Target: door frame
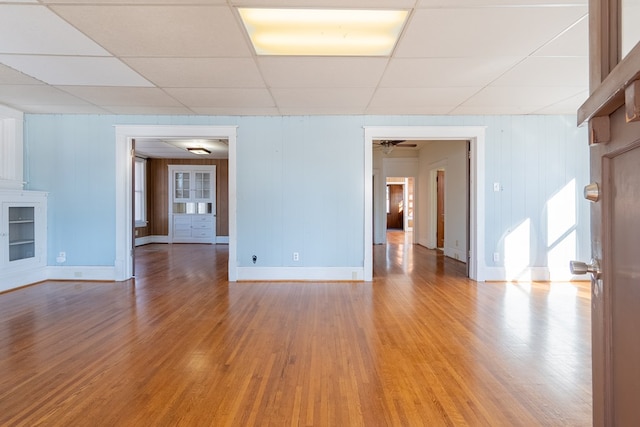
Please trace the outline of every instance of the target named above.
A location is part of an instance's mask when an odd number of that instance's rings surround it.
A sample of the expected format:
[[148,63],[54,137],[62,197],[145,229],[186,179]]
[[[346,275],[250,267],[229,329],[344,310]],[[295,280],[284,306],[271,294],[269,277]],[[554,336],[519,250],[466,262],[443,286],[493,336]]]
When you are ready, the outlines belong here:
[[[436,187],[435,191],[436,201],[436,212],[435,219],[436,223],[435,227],[436,231],[436,247],[444,249],[445,245],[445,237],[446,215],[446,199],[445,195],[446,189],[445,190],[446,182],[445,173],[446,169],[442,168],[436,170]],[[440,214],[445,217],[442,221],[442,246],[439,245],[440,236],[439,231]],[[441,188],[439,179],[441,175],[444,182]],[[440,203],[442,200],[442,212],[440,212]]]
[[237,269],[236,190],[236,158],[237,126],[162,125],[115,125],[115,234],[115,280],[121,281],[130,279],[133,275],[133,248],[132,243],[133,231],[130,226],[133,217],[132,194],[133,175],[130,165],[130,155],[133,149],[132,144],[132,138],[216,138],[228,140],[229,152],[228,162],[229,166],[228,189],[229,199],[229,246],[228,281],[237,281]]
[[484,227],[485,221],[485,140],[486,126],[365,126],[363,142],[364,160],[364,249],[364,281],[371,281],[373,277],[373,238],[372,234],[373,214],[372,206],[373,194],[372,178],[373,172],[373,140],[380,139],[434,140],[442,141],[453,140],[469,140],[470,165],[471,169],[469,179],[470,205],[469,213],[470,217],[469,226],[469,278],[478,281],[484,281],[486,276]]

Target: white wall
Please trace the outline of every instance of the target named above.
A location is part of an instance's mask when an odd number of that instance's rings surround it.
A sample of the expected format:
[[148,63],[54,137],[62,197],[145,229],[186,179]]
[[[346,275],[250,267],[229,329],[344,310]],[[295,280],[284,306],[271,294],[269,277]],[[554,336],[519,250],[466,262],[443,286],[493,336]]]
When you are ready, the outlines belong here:
[[467,192],[468,181],[467,172],[467,141],[433,141],[425,145],[420,151],[420,172],[419,176],[420,192],[418,201],[419,205],[418,221],[420,225],[416,242],[429,248],[436,248],[435,212],[436,190],[435,174],[437,170],[445,170],[445,231],[444,254],[452,258],[467,262],[465,255],[468,247]]
[[[538,278],[552,277],[551,267],[560,274],[569,270],[562,266],[566,258],[590,259],[588,203],[582,199],[581,193],[589,178],[587,130],[575,127],[575,116],[307,116],[273,117],[37,115],[26,114],[24,172],[27,189],[49,191],[48,265],[55,266],[55,253],[64,250],[67,254],[67,266],[113,266],[115,250],[115,124],[165,124],[238,126],[237,153],[237,264],[264,274],[260,268],[289,269],[302,278],[306,271],[322,272],[334,268],[355,271],[364,265],[364,126],[486,126],[486,136],[484,169],[486,182],[485,195],[484,251],[490,279],[522,278],[534,271]],[[569,222],[557,223],[557,195],[575,215]],[[294,265],[291,254],[299,251],[301,259]],[[493,192],[493,182],[501,183],[503,191]],[[250,261],[253,253],[259,257],[256,266]],[[547,233],[564,226],[559,234]],[[498,261],[493,261],[493,252],[499,253]]]

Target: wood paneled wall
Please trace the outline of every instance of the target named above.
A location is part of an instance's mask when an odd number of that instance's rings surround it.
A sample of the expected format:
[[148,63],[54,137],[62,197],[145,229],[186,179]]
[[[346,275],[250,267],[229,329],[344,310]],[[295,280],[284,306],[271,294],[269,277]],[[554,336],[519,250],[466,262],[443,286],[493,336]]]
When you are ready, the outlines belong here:
[[[200,160],[178,159],[147,159],[147,178],[148,182],[147,201],[149,226],[147,228],[149,233],[138,235],[168,235],[168,165],[216,165],[216,236],[228,236],[229,217],[228,212],[228,159],[204,159]],[[143,233],[144,229],[139,229]]]

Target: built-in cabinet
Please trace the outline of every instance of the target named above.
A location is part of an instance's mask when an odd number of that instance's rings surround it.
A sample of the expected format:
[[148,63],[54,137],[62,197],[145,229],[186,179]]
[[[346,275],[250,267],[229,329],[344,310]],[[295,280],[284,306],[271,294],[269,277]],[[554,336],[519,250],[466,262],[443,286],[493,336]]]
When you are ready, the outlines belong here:
[[9,191],[0,191],[0,281],[7,285],[11,282],[16,282],[16,278],[24,277],[26,271],[32,274],[46,266],[47,194],[42,192],[24,191]]
[[216,183],[216,165],[169,165],[169,242],[174,243],[216,243],[216,197],[215,193]]

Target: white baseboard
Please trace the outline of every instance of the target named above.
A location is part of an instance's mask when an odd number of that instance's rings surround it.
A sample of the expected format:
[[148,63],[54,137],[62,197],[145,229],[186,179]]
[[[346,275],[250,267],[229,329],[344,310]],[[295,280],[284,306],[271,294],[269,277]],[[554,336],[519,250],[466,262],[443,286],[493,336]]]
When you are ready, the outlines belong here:
[[467,262],[464,251],[457,248],[447,248],[445,247],[443,253],[444,251],[444,255],[453,259],[458,260],[466,264]]
[[39,282],[48,279],[47,274],[46,267],[39,267],[37,268],[33,268],[22,270],[14,270],[8,273],[4,272],[0,273],[0,292],[9,290]]
[[48,280],[66,280],[101,281],[115,281],[115,267],[111,266],[49,266],[46,268]]
[[158,235],[151,235],[153,236],[148,236],[140,237],[135,239],[135,246],[139,246],[148,244],[157,243],[169,243],[169,238],[168,236]]
[[[139,246],[153,243],[168,244],[169,242],[169,236],[157,235],[148,236],[140,237],[135,239],[135,246]],[[216,236],[216,244],[229,244],[229,236]]]
[[364,281],[364,271],[363,267],[237,267],[237,280],[240,281]]

